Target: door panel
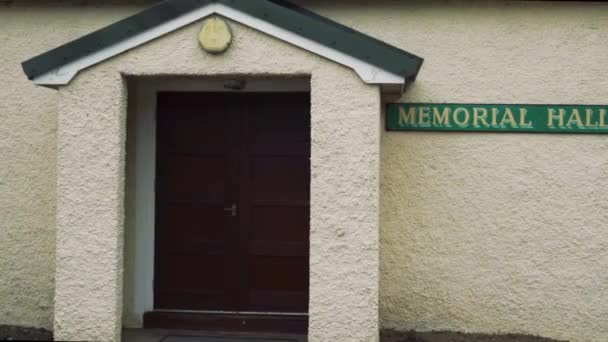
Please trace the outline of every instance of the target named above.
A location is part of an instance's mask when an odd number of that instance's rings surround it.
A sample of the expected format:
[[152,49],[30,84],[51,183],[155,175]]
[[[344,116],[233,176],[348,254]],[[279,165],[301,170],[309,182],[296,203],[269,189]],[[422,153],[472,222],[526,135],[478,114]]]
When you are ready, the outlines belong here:
[[306,312],[308,307],[309,269],[309,231],[310,133],[309,99],[307,94],[283,94],[279,100],[269,95],[257,97],[251,101],[255,104],[247,108],[247,114],[244,119],[246,129],[243,133],[244,143],[242,147],[241,163],[247,167],[241,168],[241,200],[249,209],[248,216],[243,218],[243,223],[248,226],[247,242],[248,248],[249,275],[248,306],[253,310],[267,311]]
[[183,202],[189,202],[196,201],[201,202],[222,203],[225,199],[227,188],[226,166],[227,162],[225,156],[217,156],[194,155],[186,156],[173,153],[165,159],[165,160],[163,185],[159,190],[166,194],[166,199],[170,201]]
[[254,240],[270,240],[306,243],[309,233],[309,226],[308,222],[310,214],[308,206],[284,206],[256,205],[255,209],[252,215],[251,226],[251,238]]
[[304,313],[308,311],[310,180],[310,109],[309,94],[165,93],[158,94],[157,133],[157,216],[155,292],[155,309],[257,312],[283,312]]
[[[163,233],[167,248],[174,249],[176,252],[184,250],[183,241],[190,241],[193,243],[209,241],[220,241],[224,239],[224,231],[220,229],[204,229],[204,227],[223,227],[225,224],[225,214],[223,205],[218,206],[189,204],[174,204],[164,206],[161,216],[163,220],[160,224],[165,227],[169,226],[172,228]],[[200,219],[201,215],[205,217],[205,225],[201,226]]]
[[157,224],[156,239],[155,308],[178,310],[237,310],[238,304],[233,295],[236,290],[238,278],[234,271],[237,266],[234,241],[238,233],[235,219],[226,214],[224,209],[227,204],[235,201],[236,186],[234,182],[235,166],[234,141],[231,130],[235,121],[228,97],[191,93],[160,93],[158,97],[157,126],[157,171],[156,204]]

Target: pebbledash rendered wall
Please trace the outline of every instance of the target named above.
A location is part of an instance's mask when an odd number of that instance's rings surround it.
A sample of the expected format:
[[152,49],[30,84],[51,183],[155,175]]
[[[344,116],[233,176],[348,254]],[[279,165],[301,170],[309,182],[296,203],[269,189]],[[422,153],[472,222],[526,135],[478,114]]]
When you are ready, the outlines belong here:
[[[546,134],[385,132],[382,137],[381,190],[381,319],[384,328],[531,333],[562,340],[600,342],[608,339],[608,135],[564,135]],[[364,16],[353,11],[334,16],[391,43],[407,48],[426,59],[417,80],[401,100],[415,102],[496,103],[608,104],[608,4],[592,3],[503,2],[470,4],[443,3],[391,6]]]
[[[382,132],[381,188],[380,315],[383,328],[483,332],[521,332],[574,341],[604,341],[608,335],[608,198],[608,135],[580,135]],[[390,101],[488,103],[545,103],[608,104],[608,4],[573,2],[448,2],[346,1],[342,2],[302,1],[307,8],[426,58],[418,78],[401,99],[386,98]],[[11,5],[0,4],[0,234],[0,323],[53,328],[57,119],[58,92],[33,86],[23,75],[19,62],[143,9],[145,1],[130,5],[109,2],[83,6],[82,1],[62,2],[17,1]]]
[[56,156],[58,108],[58,91],[35,86],[24,76],[20,63],[25,60],[138,11],[142,6],[83,6],[77,2],[33,1],[0,1],[0,324],[53,328],[55,265],[57,160]]

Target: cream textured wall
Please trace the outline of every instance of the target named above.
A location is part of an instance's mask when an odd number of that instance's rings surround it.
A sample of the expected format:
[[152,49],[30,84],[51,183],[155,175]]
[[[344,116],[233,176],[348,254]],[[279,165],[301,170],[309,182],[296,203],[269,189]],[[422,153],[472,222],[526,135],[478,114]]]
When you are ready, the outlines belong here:
[[[566,340],[602,342],[608,340],[608,219],[608,135],[571,135],[384,132],[382,138],[381,222],[381,321],[384,328],[481,332],[523,332]],[[329,16],[424,57],[425,63],[418,78],[401,100],[423,102],[608,104],[608,4],[594,3],[499,2],[458,2],[412,3],[394,2],[378,9],[362,3],[347,10],[332,8],[320,11]]]
[[239,75],[292,76],[311,75],[311,123],[312,127],[311,168],[311,269],[309,342],[337,341],[374,342],[378,340],[379,226],[380,100],[379,86],[365,85],[353,71],[240,25],[232,22],[234,42],[225,54],[217,56],[202,51],[196,38],[200,29],[200,21],[85,71],[60,90],[58,136],[57,243],[55,305],[55,338],[62,340],[119,340],[122,308],[124,198],[127,91],[124,75],[135,77],[161,75],[204,76]]
[[[608,236],[604,229],[608,224],[607,180],[608,136],[431,133],[382,133],[381,260],[381,319],[382,327],[425,330],[444,329],[487,332],[524,332],[577,341],[605,341],[608,334],[608,274]],[[409,89],[402,101],[517,103],[566,103],[607,104],[608,95],[608,5],[602,3],[477,1],[300,1],[317,12],[426,58],[418,79]],[[52,327],[55,224],[55,156],[57,117],[57,92],[36,87],[24,78],[19,62],[131,14],[146,1],[130,6],[118,1],[82,6],[85,1],[40,2],[31,0],[0,7],[0,179],[0,323]],[[298,50],[283,48],[288,58],[301,63]],[[255,62],[268,67],[280,62],[257,56]],[[340,94],[356,105],[356,96]],[[360,87],[354,80],[343,88]],[[348,245],[336,242],[335,250]],[[171,70],[181,70],[171,62]]]
[[95,7],[45,5],[40,1],[19,1],[12,6],[0,0],[0,324],[5,324],[40,327],[52,330],[55,256],[55,222],[57,91],[34,86],[23,74],[20,63],[29,58],[136,11],[136,6],[113,6]]

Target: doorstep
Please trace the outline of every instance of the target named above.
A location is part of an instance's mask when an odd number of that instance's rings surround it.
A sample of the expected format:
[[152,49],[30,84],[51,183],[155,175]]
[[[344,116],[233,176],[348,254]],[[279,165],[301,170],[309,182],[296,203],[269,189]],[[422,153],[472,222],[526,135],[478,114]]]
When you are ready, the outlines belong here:
[[[281,339],[290,340],[297,342],[307,342],[307,336],[299,334],[284,334],[262,333],[232,332],[210,332],[190,330],[149,329],[126,329],[122,329],[122,342],[159,342],[170,336],[202,337],[233,338],[240,338],[251,339],[252,342],[265,342],[264,338],[270,342],[280,342]],[[199,342],[194,339],[185,338],[184,341],[193,342]]]

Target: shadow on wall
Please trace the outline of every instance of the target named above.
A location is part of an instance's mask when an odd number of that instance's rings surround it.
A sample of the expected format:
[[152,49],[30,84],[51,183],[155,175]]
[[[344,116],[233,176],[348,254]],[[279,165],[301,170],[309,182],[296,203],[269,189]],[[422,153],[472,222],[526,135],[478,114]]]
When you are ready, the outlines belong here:
[[53,333],[45,329],[25,327],[2,325],[0,325],[0,341],[14,340],[15,341],[53,341]]
[[513,334],[500,335],[482,334],[468,334],[457,332],[442,331],[440,332],[416,332],[414,331],[400,332],[392,330],[385,330],[381,332],[381,342],[564,342],[536,336]]
[[[416,332],[414,331],[400,332],[392,330],[383,330],[381,333],[381,342],[564,342],[536,336],[513,334],[500,335],[478,334],[468,334],[457,332]],[[53,336],[52,332],[45,329],[0,325],[0,341],[8,340],[37,341],[53,341]]]

